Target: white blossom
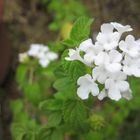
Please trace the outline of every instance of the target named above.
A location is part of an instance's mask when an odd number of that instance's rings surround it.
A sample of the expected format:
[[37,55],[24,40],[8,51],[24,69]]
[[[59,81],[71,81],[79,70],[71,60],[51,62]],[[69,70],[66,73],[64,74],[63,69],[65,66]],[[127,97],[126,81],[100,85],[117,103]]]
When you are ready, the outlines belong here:
[[127,99],[128,100],[132,99],[132,92],[130,88],[129,89],[121,93],[122,97]]
[[32,44],[31,43],[30,48],[27,52],[24,53],[28,56],[30,56],[38,60],[39,64],[43,67],[44,67],[44,68],[48,66],[50,62],[58,58],[58,55],[55,53],[49,50],[48,46],[46,46],[42,44]]
[[130,25],[125,25],[125,26],[119,23],[115,22],[111,22],[111,23],[117,31],[121,34],[125,32],[128,32],[133,30]]
[[122,72],[119,72],[113,75],[113,76],[106,80],[105,85],[105,87],[108,91],[108,97],[112,99],[117,101],[122,97],[122,93],[123,93],[123,97],[125,97],[124,94],[125,92],[130,90],[129,84],[126,80],[125,82],[127,76]]
[[[82,42],[81,43],[76,49],[77,50],[71,49],[69,49],[69,56],[64,59],[71,61],[78,60],[80,61],[91,68],[92,68],[92,74],[87,74],[83,76],[79,77],[78,81],[77,82],[78,85],[77,94],[81,99],[88,99],[90,92],[93,96],[97,96],[98,100],[102,100],[106,97],[108,97],[113,100],[117,101],[121,99],[122,98],[129,100],[132,98],[132,92],[128,80],[127,82],[127,77],[130,76],[140,77],[140,39],[136,40],[135,40],[134,36],[130,35],[126,36],[125,40],[121,40],[121,35],[125,32],[129,32],[133,30],[130,25],[123,25],[119,23],[115,22],[110,22],[112,23],[106,23],[102,25],[101,26],[101,30],[97,35],[95,43],[93,43],[91,39],[88,39]],[[101,91],[100,92],[98,86],[100,83],[103,87]]]
[[116,72],[121,70],[121,64],[120,62],[122,58],[122,55],[116,50],[111,50],[109,53],[105,52],[103,52],[99,53],[95,60],[95,64],[100,66],[101,65],[105,67],[109,72]]
[[99,100],[103,100],[106,96],[107,98],[107,90],[104,88],[99,94],[98,96],[97,96]]
[[101,53],[103,51],[103,47],[98,44],[100,43],[96,42],[95,45],[93,45],[87,49],[85,54],[84,55],[84,61],[90,65],[91,66],[93,66],[94,61],[95,63],[96,58],[100,52]]
[[48,59],[44,58],[40,59],[39,58],[39,63],[43,68],[44,66],[44,68],[48,66],[50,62]]
[[74,49],[69,49],[69,53],[67,54],[70,56],[66,57],[65,56],[65,60],[69,61],[78,60],[85,64],[85,65],[90,66],[92,65],[88,62],[89,61],[83,60],[85,59],[81,57],[80,53],[80,49],[78,48],[77,47],[75,51]]
[[79,45],[79,49],[82,51],[87,52],[88,49],[90,48],[94,48],[94,44],[93,44],[91,39],[90,38],[84,41]]
[[98,81],[99,83],[104,84],[107,79],[108,78],[110,73],[102,66],[98,66],[98,67],[93,68],[92,73],[93,79]]
[[128,35],[125,40],[126,41],[121,40],[123,41],[120,41],[119,46],[120,49],[125,53],[132,57],[138,57],[140,54],[140,45],[138,41],[135,41],[135,40],[134,36],[130,35]]
[[41,53],[48,50],[48,47],[41,44],[32,44],[31,43],[30,48],[27,53],[28,53],[29,56],[37,57],[38,58]]
[[140,58],[139,57],[137,58],[133,58],[129,56],[126,55],[123,62],[124,66],[123,67],[123,72],[128,75],[130,76],[133,75],[136,77],[140,77]]
[[104,49],[108,51],[109,50],[111,50],[117,47],[118,46],[118,42],[120,38],[120,34],[117,32],[113,32],[114,27],[112,27],[114,26],[108,23],[105,24],[104,23],[101,27],[101,32],[99,32],[99,35],[98,33],[96,40],[97,38],[97,40],[101,45],[101,47],[102,45]]
[[78,48],[77,47],[75,51],[74,49],[69,49],[69,53],[67,54],[70,56],[66,57],[65,56],[65,60],[71,61],[76,60],[83,61],[82,57],[80,55],[80,49]]
[[99,90],[98,86],[93,79],[89,74],[85,74],[87,75],[82,76],[78,79],[77,83],[79,86],[77,90],[77,95],[82,99],[87,99],[88,98],[90,93],[94,96],[97,96],[99,94]]
[[39,62],[42,67],[47,67],[51,61],[55,60],[59,57],[58,56],[56,53],[52,52],[49,52],[45,53],[41,58],[40,56]]

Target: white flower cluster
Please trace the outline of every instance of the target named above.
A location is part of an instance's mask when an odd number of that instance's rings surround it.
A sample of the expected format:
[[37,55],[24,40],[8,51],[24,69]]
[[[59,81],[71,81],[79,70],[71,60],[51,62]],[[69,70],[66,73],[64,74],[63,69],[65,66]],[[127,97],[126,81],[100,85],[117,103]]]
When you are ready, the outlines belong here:
[[46,67],[48,66],[50,62],[58,58],[58,55],[55,53],[49,50],[48,46],[47,46],[40,44],[31,44],[30,49],[26,52],[19,54],[19,61],[22,62],[29,56],[33,57],[37,59],[38,59],[40,65],[45,68]]
[[[129,100],[130,99],[132,98],[132,93],[129,84],[127,80],[127,76],[131,76],[140,77],[140,40],[135,40],[135,38],[131,35],[126,36],[125,40],[121,40],[121,36],[124,32],[128,32],[133,30],[132,29],[129,25],[124,26],[120,24],[115,22],[110,22],[112,23],[106,23],[102,25],[101,26],[101,30],[98,34],[96,38],[96,43],[95,41],[94,45],[91,39],[86,40],[80,44],[78,48],[74,49],[69,49],[69,56],[65,58],[65,59],[69,61],[78,60],[90,67],[92,68],[92,75],[88,74],[85,75],[79,78],[77,82],[78,85],[77,94],[81,99],[87,99],[90,93],[94,96],[97,96],[99,100],[101,100],[106,97],[110,97],[109,98],[117,101],[123,97]],[[104,87],[101,92],[99,89],[98,84],[102,84]],[[81,52],[85,53],[83,54],[85,55],[80,56]]]

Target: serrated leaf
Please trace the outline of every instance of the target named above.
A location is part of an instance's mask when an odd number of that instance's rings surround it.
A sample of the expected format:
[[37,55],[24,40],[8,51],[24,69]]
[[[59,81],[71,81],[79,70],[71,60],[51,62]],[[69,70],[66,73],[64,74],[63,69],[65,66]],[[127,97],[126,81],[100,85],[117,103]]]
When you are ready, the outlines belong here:
[[76,86],[74,82],[69,79],[71,78],[67,77],[64,77],[66,78],[63,78],[56,80],[53,86],[57,91],[67,94],[70,94],[76,91]]
[[63,64],[63,66],[69,77],[75,82],[77,82],[77,79],[81,76],[85,75],[86,73],[86,68],[84,64],[78,61],[70,61],[72,62],[65,61]]
[[74,47],[78,45],[78,42],[74,40],[70,39],[67,39],[62,42],[62,43],[67,46],[70,47]]
[[74,25],[71,31],[70,36],[71,39],[76,41],[79,42],[80,42],[88,38],[90,31],[90,25],[91,25],[93,21],[94,20],[87,17],[80,17],[74,24]]
[[63,101],[70,99],[71,99],[76,96],[75,93],[75,92],[68,94],[60,92],[56,92],[58,93],[55,93],[54,97],[57,99],[59,99]]
[[48,118],[48,127],[55,127],[59,125],[62,119],[62,112],[61,111],[57,111],[52,113],[51,113]]
[[59,65],[54,71],[55,76],[58,78],[66,77],[67,75],[64,70],[63,66],[61,65]]
[[81,101],[77,100],[69,100],[64,103],[63,112],[63,117],[65,122],[67,123],[71,126],[75,128],[81,127],[84,123],[85,122],[87,117],[87,113],[84,105]]
[[45,112],[52,111],[57,111],[62,109],[62,106],[63,104],[61,100],[53,99],[49,99],[44,101],[43,101],[39,104],[39,108],[43,111]]
[[89,38],[90,32],[90,27],[93,21],[94,20],[87,17],[80,17],[74,24],[72,28],[70,33],[70,37],[67,39],[63,41],[63,44],[69,47],[76,47],[83,41]]

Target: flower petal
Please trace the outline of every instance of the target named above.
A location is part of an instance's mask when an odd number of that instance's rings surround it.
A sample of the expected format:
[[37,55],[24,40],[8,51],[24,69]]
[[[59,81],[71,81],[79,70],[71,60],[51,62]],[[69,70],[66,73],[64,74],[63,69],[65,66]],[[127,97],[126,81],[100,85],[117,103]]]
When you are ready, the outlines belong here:
[[107,93],[105,89],[104,89],[99,93],[98,98],[99,100],[103,100],[106,96],[107,98]]
[[129,88],[129,83],[126,81],[118,81],[116,84],[116,85],[119,89],[121,92],[127,91]]
[[112,33],[114,28],[113,25],[112,25],[109,23],[104,23],[106,24],[102,24],[101,27],[101,32],[104,33]]
[[84,100],[88,98],[89,94],[89,91],[84,87],[79,87],[77,90],[77,94],[80,98]]
[[132,93],[131,89],[128,90],[121,93],[122,95],[122,97],[126,98],[128,100],[132,99]]
[[110,88],[108,91],[108,97],[112,99],[112,100],[119,101],[117,100],[121,99],[121,97],[122,97],[120,92],[117,88],[113,87],[114,88]]
[[89,50],[90,47],[94,47],[94,46],[91,39],[88,39],[84,41],[79,45],[79,49],[82,51],[86,52],[88,48]]

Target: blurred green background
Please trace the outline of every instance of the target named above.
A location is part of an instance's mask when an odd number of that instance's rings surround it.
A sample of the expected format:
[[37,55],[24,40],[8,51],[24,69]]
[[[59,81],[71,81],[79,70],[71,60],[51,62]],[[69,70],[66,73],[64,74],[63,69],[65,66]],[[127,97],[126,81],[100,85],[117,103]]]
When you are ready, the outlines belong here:
[[[56,49],[52,47],[52,50],[54,50],[61,54],[64,49],[64,47],[56,43],[68,37],[69,33],[74,21],[81,16],[86,16],[93,17],[95,20],[92,29],[91,36],[95,36],[99,30],[101,24],[105,22],[115,21],[123,24],[127,24],[131,25],[134,30],[132,33],[137,37],[140,37],[140,0],[88,0],[5,0],[4,17],[4,22],[6,26],[8,33],[10,37],[13,54],[11,66],[14,74],[17,67],[17,59],[18,53],[28,49],[31,43],[39,43],[50,44],[50,46],[55,46],[58,48]],[[105,120],[107,120],[104,128],[100,131],[95,131],[91,132],[80,140],[140,140],[140,79],[132,78],[129,79],[133,93],[133,99],[130,101],[122,100],[118,102],[107,100],[102,102],[94,101],[94,111],[100,116],[104,116]],[[11,83],[14,89],[12,94],[6,98],[6,103],[16,98],[20,99],[20,90],[15,91],[15,88],[20,89],[16,84],[16,80],[13,78]],[[12,104],[12,109],[15,114],[19,114],[20,103],[18,101]],[[93,116],[94,123],[93,128],[96,129],[96,122],[98,126],[99,117]],[[26,117],[25,113],[23,116]],[[6,140],[11,140],[7,138]],[[11,112],[10,115],[11,119]]]

